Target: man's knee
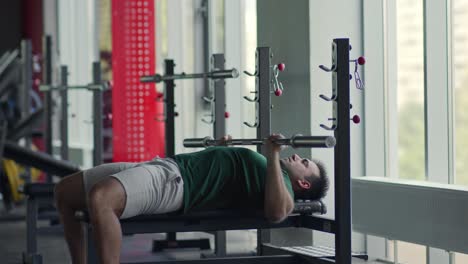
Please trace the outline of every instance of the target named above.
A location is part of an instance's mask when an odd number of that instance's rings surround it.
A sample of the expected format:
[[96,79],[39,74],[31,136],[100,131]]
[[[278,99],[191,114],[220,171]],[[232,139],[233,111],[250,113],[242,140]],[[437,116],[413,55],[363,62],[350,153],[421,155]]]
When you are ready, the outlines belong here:
[[70,209],[74,210],[83,209],[84,203],[84,189],[82,181],[82,173],[80,172],[67,177],[66,177],[56,184],[54,188],[54,198],[56,206],[59,210]]
[[109,178],[102,181],[93,186],[89,193],[88,199],[89,207],[90,214],[96,214],[104,210],[111,210],[118,216],[122,215],[125,204],[125,192],[122,186],[119,181],[113,178]]

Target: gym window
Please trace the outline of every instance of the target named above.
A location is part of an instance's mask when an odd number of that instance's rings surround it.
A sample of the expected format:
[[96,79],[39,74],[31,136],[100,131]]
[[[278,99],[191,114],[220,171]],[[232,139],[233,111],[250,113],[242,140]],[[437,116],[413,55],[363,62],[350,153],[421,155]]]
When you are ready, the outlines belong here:
[[468,3],[463,0],[451,0],[451,26],[452,60],[452,85],[454,88],[454,107],[455,161],[455,171],[454,183],[467,186],[468,184],[468,154],[468,114],[465,107],[468,103],[468,15]]
[[[468,102],[468,2],[461,0],[432,1],[428,0],[384,0],[382,1],[363,1],[363,24],[365,55],[375,68],[371,69],[367,66],[365,75],[366,89],[366,111],[364,121],[366,125],[366,134],[365,175],[414,180],[420,181],[421,188],[426,188],[427,182],[468,186],[468,113],[465,108]],[[399,241],[397,236],[394,240],[385,239],[379,240],[378,255],[389,261],[401,263],[442,263],[459,264],[468,262],[468,255],[430,247],[426,245]],[[454,226],[452,230],[461,230],[462,226]],[[463,211],[461,207],[452,207],[453,210]],[[452,192],[445,184],[447,191]],[[410,207],[408,213],[413,213]]]
[[425,180],[425,129],[424,122],[425,118],[424,105],[425,74],[424,69],[424,31],[423,0],[415,0],[411,1],[403,0],[397,0],[396,3],[396,72],[397,78],[396,87],[388,87],[388,89],[397,89],[397,111],[393,112],[398,114],[398,128],[392,131],[398,133],[398,177],[404,179]]
[[385,122],[386,176],[406,179],[454,184],[468,186],[468,151],[468,115],[464,107],[468,102],[468,42],[468,2],[461,0],[448,0],[435,3],[425,0],[414,0],[410,1],[399,0],[395,1],[383,1],[384,53],[384,68],[386,81],[384,82]]

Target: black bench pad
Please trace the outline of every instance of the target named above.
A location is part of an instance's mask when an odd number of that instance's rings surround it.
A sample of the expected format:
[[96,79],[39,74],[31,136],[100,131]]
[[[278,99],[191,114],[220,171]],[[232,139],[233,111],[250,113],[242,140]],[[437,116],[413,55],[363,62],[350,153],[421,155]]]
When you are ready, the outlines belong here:
[[[185,214],[178,212],[164,214],[142,215],[126,219],[119,220],[124,234],[148,233],[177,232],[202,231],[237,230],[250,229],[260,229],[289,227],[299,227],[303,226],[304,217],[311,214],[311,212],[305,213],[295,213],[286,218],[282,223],[270,223],[264,216],[263,211],[250,211],[230,210],[225,209],[221,210],[193,212]],[[308,203],[309,209],[313,208],[317,214],[325,211],[322,201],[313,201]],[[75,215],[78,220],[85,222],[89,222],[87,211],[78,211]]]
[[[244,210],[222,209],[220,210],[197,211],[184,214],[179,211],[163,214],[159,214],[141,215],[126,219],[121,220],[121,222],[135,222],[133,221],[142,222],[150,221],[185,220],[211,219],[215,218],[220,220],[225,219],[234,219],[240,217],[248,217],[263,218],[263,211],[259,210],[249,210],[251,211]],[[322,201],[297,201],[295,204],[295,209],[292,214],[310,214],[315,213],[322,214],[326,214],[326,208]],[[88,222],[88,215],[86,211],[78,211],[75,215],[78,220]]]

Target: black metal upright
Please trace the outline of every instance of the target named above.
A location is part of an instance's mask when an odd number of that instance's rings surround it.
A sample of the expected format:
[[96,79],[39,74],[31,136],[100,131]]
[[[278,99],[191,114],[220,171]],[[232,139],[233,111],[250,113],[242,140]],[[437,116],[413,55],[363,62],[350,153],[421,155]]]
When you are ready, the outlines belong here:
[[[271,68],[271,59],[272,55],[269,47],[258,47],[256,51],[256,67],[257,77],[256,82],[258,97],[258,117],[257,138],[261,139],[268,137],[271,133],[271,101],[270,92]],[[261,145],[256,148],[259,153],[265,154],[265,145]]]
[[[165,116],[165,157],[173,157],[175,154],[175,112],[174,91],[175,85],[174,80],[164,80],[164,94]],[[175,64],[173,60],[167,59],[165,61],[165,75],[174,75],[174,70]],[[166,234],[166,241],[176,241],[177,237],[175,232],[170,232]]]
[[[51,154],[53,153],[52,144],[52,98],[51,91],[44,92],[44,112],[45,124],[44,139],[45,149],[46,153]],[[52,39],[50,35],[46,35],[43,39],[43,79],[42,81],[44,85],[52,85],[52,74],[53,76],[52,67]],[[47,177],[47,182],[50,183],[52,182],[52,175],[48,174]]]
[[96,166],[102,164],[103,146],[103,139],[102,135],[103,127],[103,111],[102,107],[103,103],[103,94],[102,77],[100,63],[99,61],[97,62],[93,62],[92,66],[93,78],[93,84],[97,86],[93,90],[93,128],[94,144],[93,161],[93,165]]
[[[33,75],[32,47],[31,40],[22,40],[21,45],[22,77],[22,86],[18,93],[19,98],[18,99],[20,105],[21,113],[21,118],[25,118],[29,116],[31,108],[30,102],[31,98],[30,93],[32,89]],[[27,128],[29,135],[25,137],[25,146],[29,148],[31,147],[32,139],[30,134],[32,127]],[[31,176],[29,168],[26,168],[24,176],[25,182],[27,183],[31,182]]]
[[[31,99],[30,92],[32,88],[33,76],[32,48],[31,40],[21,40],[21,48],[22,74],[21,72],[22,78],[22,87],[18,93],[21,112],[21,116],[22,118],[26,117],[30,115],[30,101]],[[27,140],[30,141],[30,137],[26,137]]]
[[334,151],[335,169],[335,211],[336,231],[335,235],[336,257],[336,263],[343,264],[351,264],[351,182],[350,145],[350,96],[349,73],[349,39],[334,39],[333,49],[336,49],[333,64],[336,65],[336,69],[333,73],[333,86],[337,85],[333,89],[337,91],[338,95],[336,99],[333,103],[333,111],[336,118],[337,129],[335,130],[334,135],[337,141]]
[[[201,2],[200,9],[202,17],[203,31],[203,38],[202,36],[203,42],[203,68],[204,72],[208,72],[210,67],[210,58],[209,54],[210,50],[210,27],[209,23],[210,17],[209,13],[210,5],[210,1],[206,0],[202,0]],[[210,81],[208,78],[204,78],[203,83],[204,81],[204,95],[208,97],[210,92]]]
[[[52,85],[52,41],[51,36],[45,36],[43,39],[43,78],[42,83],[45,85]],[[52,155],[52,119],[51,121],[52,116],[51,111],[52,113],[52,99],[51,92],[46,92],[44,96],[44,103],[45,111],[44,115],[46,119],[45,136],[44,134],[45,148],[47,153]]]
[[62,65],[60,69],[61,81],[61,87],[60,91],[61,97],[61,119],[60,128],[61,150],[61,160],[69,160],[68,137],[68,88],[67,90],[68,83],[68,68],[66,65]]
[[[213,138],[218,139],[226,135],[225,108],[226,100],[225,83],[225,79],[214,79],[214,98],[215,110],[212,114],[214,115],[213,132]],[[227,255],[227,250],[226,241],[227,243],[226,231],[217,231],[214,233],[215,237],[215,257],[223,257]],[[224,54],[213,54],[212,59],[212,71],[217,70],[225,70],[225,59]]]
[[[175,114],[174,91],[175,85],[174,80],[165,80],[164,83],[165,88],[164,94],[165,108],[165,136],[166,140],[165,141],[166,157],[173,157],[175,154]],[[165,75],[174,75],[174,69],[175,65],[173,60],[165,59]]]
[[[257,114],[258,118],[257,123],[257,138],[261,139],[268,137],[271,133],[271,99],[270,95],[271,61],[272,54],[269,47],[258,47],[256,51],[256,92],[258,100],[257,103]],[[257,230],[257,255],[263,255],[263,249],[262,244],[270,242],[270,230]],[[266,154],[265,146],[260,144],[257,148],[258,153]]]
[[[225,83],[225,79],[213,79],[214,85],[214,96],[215,110],[214,115],[213,134],[214,139],[218,139],[226,135],[225,109],[226,100]],[[214,54],[212,57],[212,70],[225,70],[225,59],[224,54]]]

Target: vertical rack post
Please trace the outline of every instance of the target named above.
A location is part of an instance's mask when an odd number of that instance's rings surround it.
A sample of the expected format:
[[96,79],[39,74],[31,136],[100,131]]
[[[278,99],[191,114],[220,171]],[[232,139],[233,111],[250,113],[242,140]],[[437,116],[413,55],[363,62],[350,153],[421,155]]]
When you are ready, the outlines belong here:
[[[175,154],[175,114],[174,91],[175,85],[174,80],[164,80],[164,89],[165,89],[164,93],[165,117],[165,151],[166,149],[165,157],[173,157]],[[165,75],[173,75],[175,65],[173,60],[165,59]],[[166,241],[175,241],[177,240],[175,232],[170,232],[166,234]]]
[[[103,139],[102,135],[103,125],[103,111],[102,107],[103,101],[103,88],[102,86],[93,90],[93,131],[94,143],[93,162],[94,166],[102,164],[103,146]],[[97,62],[93,62],[92,66],[93,74],[93,84],[97,86],[102,85],[102,79],[100,63],[99,61]]]
[[[22,78],[22,87],[19,93],[19,104],[21,108],[21,119],[30,115],[30,91],[32,88],[33,73],[32,50],[32,44],[30,40],[21,40],[21,48],[22,74],[21,72]],[[30,142],[30,137],[26,137],[26,140]]]
[[[46,91],[48,92],[44,92],[44,111],[45,125],[44,138],[45,152],[51,155],[53,150],[52,149],[52,99],[51,90]],[[42,83],[49,86],[52,85],[52,39],[50,35],[48,35],[43,38],[43,78]],[[47,174],[47,182],[50,183],[52,182],[52,175]]]
[[[174,116],[175,118],[174,89],[175,85],[174,80],[164,80],[165,89],[164,93],[165,109],[165,136],[166,140],[165,145],[166,153],[166,157],[173,157],[175,154],[175,125]],[[175,65],[173,60],[165,59],[165,75],[174,75],[174,69]]]
[[[52,98],[50,90],[44,93],[44,104],[45,110],[44,115],[46,119],[45,122],[45,133],[44,140],[46,153],[52,154]],[[42,81],[44,85],[52,85],[52,43],[51,36],[48,35],[43,38],[43,81]]]
[[350,171],[351,167],[350,160],[350,96],[349,73],[349,39],[333,39],[334,44],[332,48],[336,48],[336,69],[333,73],[333,83],[338,95],[336,99],[333,103],[333,111],[337,124],[337,128],[334,133],[337,142],[334,150],[335,172],[335,211],[336,231],[335,235],[336,257],[336,263],[343,264],[351,264],[351,175]]
[[37,218],[38,206],[38,202],[37,198],[33,196],[28,198],[26,203],[27,207],[27,210],[28,214],[26,218],[27,223],[26,227],[27,229],[26,236],[27,234],[26,245],[26,253],[29,255],[33,255],[37,253],[37,224],[38,216]]
[[[256,70],[257,74],[256,79],[256,91],[258,94],[258,103],[257,105],[258,115],[257,138],[267,138],[271,133],[271,100],[270,95],[271,59],[272,55],[269,47],[258,47],[256,51]],[[269,230],[257,230],[257,255],[263,255],[263,250],[262,243],[270,243],[270,234]],[[256,147],[259,153],[265,154],[265,146],[261,145]]]
[[[265,138],[269,136],[271,132],[271,99],[270,95],[271,59],[272,55],[269,47],[258,47],[256,53],[257,65],[257,69],[258,75],[256,79],[256,83],[259,101],[258,102],[258,110],[259,122],[257,130],[257,138]],[[257,147],[257,151],[265,155],[265,146],[260,145]]]
[[[213,136],[216,140],[222,137],[226,134],[225,109],[226,100],[225,89],[225,80],[223,79],[213,80],[214,84],[214,101],[215,106],[213,130]],[[226,256],[227,252],[226,243],[226,231],[215,231],[214,235],[215,237],[215,257],[222,257]],[[212,59],[212,71],[217,70],[225,70],[225,59],[224,54],[213,54]]]
[[60,128],[61,150],[61,160],[69,160],[68,137],[68,88],[67,90],[68,82],[68,68],[66,65],[62,65],[60,69],[61,81],[60,98],[61,96],[61,117],[62,119],[60,123]]
[[[213,136],[216,140],[220,138],[226,134],[225,109],[226,100],[225,89],[225,79],[214,79],[214,93],[215,107],[213,131]],[[214,54],[212,57],[212,70],[225,70],[225,59],[224,54]]]
[[[21,40],[21,46],[22,74],[22,87],[18,93],[19,97],[18,99],[21,110],[21,118],[27,118],[30,114],[30,98],[31,100],[30,92],[32,88],[33,77],[32,46],[31,40]],[[27,168],[24,176],[26,184],[31,181],[31,177],[29,168]],[[31,148],[31,136],[29,135],[25,137],[25,143],[27,148]],[[28,131],[31,132],[31,128],[28,128]]]

